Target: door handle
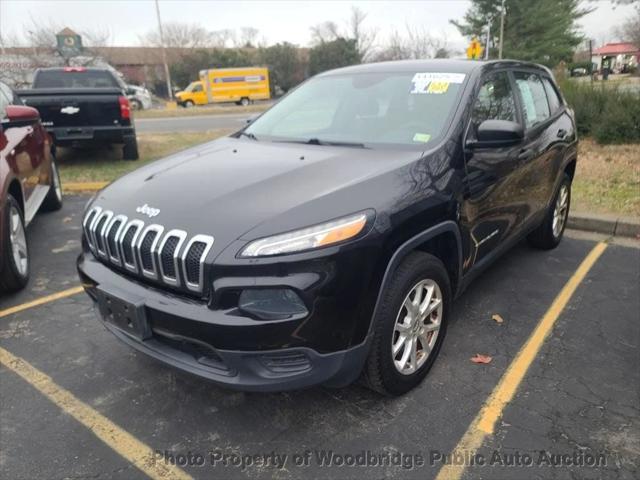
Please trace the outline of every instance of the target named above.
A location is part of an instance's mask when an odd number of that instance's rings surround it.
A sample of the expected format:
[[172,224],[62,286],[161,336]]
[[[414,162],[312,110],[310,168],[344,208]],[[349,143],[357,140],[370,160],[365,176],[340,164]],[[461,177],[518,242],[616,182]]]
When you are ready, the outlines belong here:
[[518,160],[523,161],[527,161],[531,159],[535,156],[535,152],[531,149],[522,149],[518,155]]
[[561,139],[564,139],[568,134],[568,132],[564,129],[559,129],[557,133],[557,137]]

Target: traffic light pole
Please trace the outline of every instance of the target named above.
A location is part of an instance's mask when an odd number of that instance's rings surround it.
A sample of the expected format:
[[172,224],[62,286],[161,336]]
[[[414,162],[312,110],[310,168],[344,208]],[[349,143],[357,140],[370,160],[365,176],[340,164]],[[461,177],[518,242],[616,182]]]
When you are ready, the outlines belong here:
[[485,49],[485,60],[489,59],[490,39],[491,26],[491,22],[490,20],[487,24],[486,46]]
[[503,58],[503,41],[504,31],[505,9],[505,0],[502,0],[501,5],[500,31],[499,42],[499,49],[498,58],[501,59]]

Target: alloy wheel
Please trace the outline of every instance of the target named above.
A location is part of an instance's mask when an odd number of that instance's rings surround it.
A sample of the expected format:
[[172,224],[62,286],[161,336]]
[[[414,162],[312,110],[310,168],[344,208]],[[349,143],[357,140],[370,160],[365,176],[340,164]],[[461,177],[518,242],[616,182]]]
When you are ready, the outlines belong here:
[[554,237],[559,237],[562,231],[566,221],[568,213],[568,209],[569,191],[567,185],[563,184],[558,194],[554,209],[552,227]]
[[22,276],[26,275],[28,268],[28,251],[25,231],[24,226],[21,220],[20,212],[16,207],[12,205],[9,212],[10,220],[10,241],[12,250],[13,260],[19,274]]
[[397,315],[391,344],[392,357],[396,368],[402,375],[409,375],[414,373],[422,367],[427,360],[436,342],[441,325],[443,312],[443,300],[441,290],[437,283],[429,278],[417,283],[410,291],[406,297]]

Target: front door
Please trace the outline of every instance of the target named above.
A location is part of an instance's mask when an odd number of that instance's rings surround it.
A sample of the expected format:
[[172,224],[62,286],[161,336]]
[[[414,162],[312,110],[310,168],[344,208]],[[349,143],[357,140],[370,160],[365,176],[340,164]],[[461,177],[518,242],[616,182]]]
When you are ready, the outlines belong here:
[[42,185],[41,172],[45,159],[47,136],[39,121],[37,115],[27,118],[13,118],[7,113],[7,109],[20,104],[10,89],[0,82],[0,121],[2,125],[2,139],[0,143],[2,147],[2,161],[5,161],[15,176],[21,183],[24,196],[24,215],[26,224],[30,221],[48,190],[48,184]]
[[[483,259],[501,243],[514,235],[523,221],[526,210],[519,187],[522,180],[521,157],[521,145],[504,147],[476,148],[466,150],[466,193],[461,212],[461,221],[467,232],[463,266],[465,272]],[[473,107],[472,116],[466,139],[475,140],[478,126],[484,121],[490,119],[520,122],[513,82],[508,72],[503,70],[487,73],[483,78]]]

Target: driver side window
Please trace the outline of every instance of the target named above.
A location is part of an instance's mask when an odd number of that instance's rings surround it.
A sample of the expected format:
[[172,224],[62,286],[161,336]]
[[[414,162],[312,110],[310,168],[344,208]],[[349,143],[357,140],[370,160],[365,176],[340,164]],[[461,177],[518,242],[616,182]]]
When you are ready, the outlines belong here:
[[487,76],[483,81],[473,108],[472,117],[473,128],[474,134],[482,122],[489,119],[498,120],[517,121],[516,112],[516,104],[514,94],[508,76],[507,72],[496,72]]

